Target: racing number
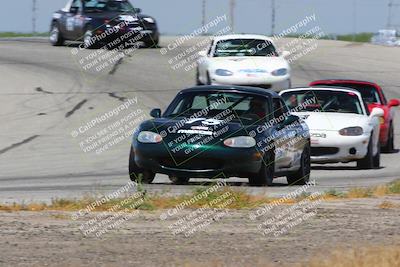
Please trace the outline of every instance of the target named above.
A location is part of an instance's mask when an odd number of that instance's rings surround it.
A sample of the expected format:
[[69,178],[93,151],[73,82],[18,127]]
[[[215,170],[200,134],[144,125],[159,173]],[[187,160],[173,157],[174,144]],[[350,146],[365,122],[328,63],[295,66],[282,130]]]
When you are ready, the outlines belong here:
[[194,122],[201,121],[202,123],[203,124],[209,126],[213,126],[221,124],[221,121],[216,119],[197,118],[193,118],[195,119],[192,119],[186,122],[186,124],[193,124]]

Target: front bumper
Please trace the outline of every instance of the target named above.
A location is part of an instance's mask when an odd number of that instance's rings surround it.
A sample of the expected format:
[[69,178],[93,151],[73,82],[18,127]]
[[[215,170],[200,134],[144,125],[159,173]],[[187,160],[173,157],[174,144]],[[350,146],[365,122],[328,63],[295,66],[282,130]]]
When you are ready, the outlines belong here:
[[258,74],[251,76],[244,74],[239,75],[235,74],[231,76],[220,76],[213,74],[215,75],[211,75],[211,83],[214,85],[231,85],[252,86],[256,86],[264,88],[271,89],[278,91],[290,88],[290,74],[283,76],[274,76],[267,74]]
[[184,176],[194,178],[241,177],[247,177],[251,173],[258,173],[263,163],[262,158],[258,152],[254,149],[238,149],[215,146],[204,146],[189,155],[185,153],[185,149],[176,153],[169,152],[164,144],[139,144],[134,148],[135,158],[135,163],[140,167],[144,169],[150,170],[155,173],[160,173],[175,176]]
[[[139,26],[136,27],[127,27],[118,29],[118,31],[110,31],[104,38],[100,38],[100,43],[108,43],[118,39],[122,42],[127,42],[133,39],[139,42],[151,43],[150,42],[158,43],[159,39],[159,32],[157,27],[144,28]],[[102,28],[95,30],[95,36],[100,37],[106,33],[110,29],[102,27]]]
[[344,136],[340,135],[337,131],[310,131],[311,139],[311,162],[316,163],[329,163],[346,162],[355,161],[361,159],[365,157],[368,151],[368,145],[370,137],[368,135],[354,136]]

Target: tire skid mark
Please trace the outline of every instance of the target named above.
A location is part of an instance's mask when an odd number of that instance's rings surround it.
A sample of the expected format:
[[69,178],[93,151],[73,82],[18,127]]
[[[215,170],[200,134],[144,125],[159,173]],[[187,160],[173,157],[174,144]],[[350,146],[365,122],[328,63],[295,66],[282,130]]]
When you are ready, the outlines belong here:
[[36,87],[35,89],[38,93],[39,92],[46,94],[53,94],[53,92],[44,90],[40,87]]
[[109,96],[113,98],[115,98],[122,102],[125,102],[127,98],[122,96],[117,96],[115,92],[111,92],[107,94],[109,95]]
[[123,57],[119,58],[117,62],[113,65],[113,68],[109,71],[109,75],[111,75],[115,74],[115,73],[117,70],[119,66],[120,65],[121,65],[123,61]]
[[11,150],[22,145],[32,141],[41,135],[34,135],[28,138],[23,140],[23,141],[16,143],[13,144],[8,147],[5,148],[0,150],[0,154],[3,154],[10,150]]
[[84,105],[84,104],[89,100],[85,99],[83,100],[76,105],[75,104],[74,108],[65,114],[65,118],[67,118],[71,116],[72,115]]

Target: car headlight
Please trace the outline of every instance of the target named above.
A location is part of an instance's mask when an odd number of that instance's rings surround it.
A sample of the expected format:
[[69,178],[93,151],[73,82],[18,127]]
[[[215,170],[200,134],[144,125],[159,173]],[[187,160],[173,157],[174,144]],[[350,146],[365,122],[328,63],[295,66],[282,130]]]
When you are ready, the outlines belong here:
[[143,131],[139,133],[138,138],[137,138],[139,142],[144,143],[159,143],[163,140],[162,136],[156,133],[148,131]]
[[344,128],[339,131],[339,134],[345,136],[359,136],[363,134],[363,130],[362,127],[347,127],[349,128]]
[[230,71],[225,69],[217,69],[215,72],[216,75],[221,76],[232,76],[233,74],[234,73]]
[[282,69],[278,69],[271,72],[272,75],[275,76],[282,76],[287,75],[288,71],[288,69],[284,68],[280,68]]
[[149,23],[153,23],[151,24],[155,23],[155,20],[153,18],[147,17],[145,18],[143,18],[143,20]]
[[239,137],[235,137],[224,140],[224,145],[229,146],[227,147],[242,148],[247,148],[254,147],[256,144],[256,142],[254,138],[247,136],[241,136]]

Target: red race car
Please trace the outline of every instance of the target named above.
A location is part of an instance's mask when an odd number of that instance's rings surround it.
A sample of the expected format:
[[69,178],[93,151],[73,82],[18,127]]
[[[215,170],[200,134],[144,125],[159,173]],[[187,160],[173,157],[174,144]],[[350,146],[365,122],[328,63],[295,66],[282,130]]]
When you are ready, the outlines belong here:
[[368,106],[369,111],[376,107],[382,108],[384,111],[384,116],[381,120],[380,135],[380,140],[381,146],[384,152],[392,152],[394,149],[394,114],[395,110],[392,108],[400,105],[400,99],[394,99],[387,101],[383,92],[382,88],[377,84],[370,82],[361,81],[353,80],[319,80],[311,83],[310,82],[310,86],[317,86],[321,85],[326,86],[334,86],[349,87],[355,89],[360,92],[365,102]]

